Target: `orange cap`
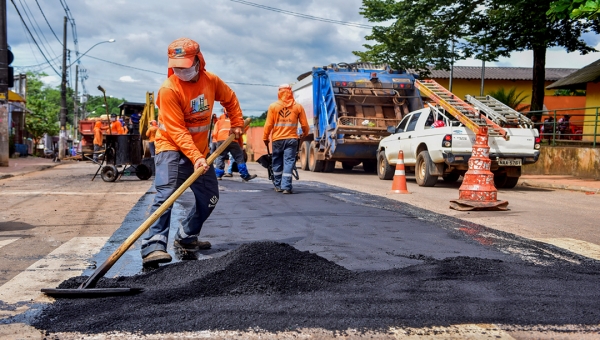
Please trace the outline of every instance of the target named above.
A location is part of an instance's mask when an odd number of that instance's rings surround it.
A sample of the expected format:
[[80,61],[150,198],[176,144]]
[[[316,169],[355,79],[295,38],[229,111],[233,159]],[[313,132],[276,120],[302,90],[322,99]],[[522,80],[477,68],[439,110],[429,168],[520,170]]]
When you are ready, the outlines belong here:
[[168,67],[171,68],[175,67],[178,68],[188,68],[192,66],[196,55],[200,54],[200,48],[198,43],[188,38],[179,38],[171,43],[168,47]]

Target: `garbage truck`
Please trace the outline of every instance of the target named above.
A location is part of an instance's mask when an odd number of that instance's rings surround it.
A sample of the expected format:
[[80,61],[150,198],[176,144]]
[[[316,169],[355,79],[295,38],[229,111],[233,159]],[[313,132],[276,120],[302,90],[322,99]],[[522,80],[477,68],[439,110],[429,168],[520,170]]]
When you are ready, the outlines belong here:
[[350,170],[362,163],[363,171],[375,174],[377,166],[377,148],[380,140],[390,134],[388,127],[397,125],[405,115],[415,110],[423,108],[423,103],[415,84],[416,75],[400,70],[394,70],[389,67],[362,63],[340,63],[314,68],[298,77],[298,82],[292,85],[295,100],[304,107],[310,128],[309,136],[303,136],[299,149],[301,169],[316,172],[333,172],[338,161],[344,170]]

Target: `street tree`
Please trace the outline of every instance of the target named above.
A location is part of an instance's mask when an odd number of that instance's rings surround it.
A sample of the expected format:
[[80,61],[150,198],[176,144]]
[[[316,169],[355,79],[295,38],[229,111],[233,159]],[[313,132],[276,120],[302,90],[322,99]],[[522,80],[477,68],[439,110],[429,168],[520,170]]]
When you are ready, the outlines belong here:
[[585,32],[599,32],[598,22],[594,20],[575,20],[568,18],[554,20],[546,16],[552,0],[364,0],[360,13],[370,21],[383,24],[373,28],[372,33],[365,38],[376,43],[363,45],[367,50],[353,52],[364,61],[389,64],[394,68],[415,70],[423,76],[427,76],[431,67],[448,71],[453,61],[472,57],[485,61],[497,61],[499,57],[509,57],[513,51],[533,50],[533,76],[531,102],[531,110],[540,110],[543,106],[545,79],[546,49],[557,46],[565,48],[568,52],[579,51],[582,55],[596,50],[580,38]]
[[560,0],[552,2],[550,10],[546,14],[555,19],[562,19],[566,18],[577,19],[583,18],[590,19],[598,19],[600,12],[600,0]]
[[53,136],[59,133],[59,122],[58,118],[60,107],[58,100],[54,97],[53,89],[45,87],[40,78],[47,75],[42,73],[27,73],[27,107],[29,111],[25,119],[25,128],[32,137],[34,144],[34,155],[37,151],[37,147],[42,137],[46,134]]

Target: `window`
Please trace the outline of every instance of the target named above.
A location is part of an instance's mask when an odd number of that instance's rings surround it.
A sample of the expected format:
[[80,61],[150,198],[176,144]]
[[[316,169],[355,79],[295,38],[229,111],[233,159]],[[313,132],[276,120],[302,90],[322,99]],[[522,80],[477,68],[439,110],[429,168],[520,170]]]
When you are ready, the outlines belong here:
[[405,132],[414,131],[420,116],[421,112],[416,112],[418,113],[413,114],[409,124],[408,125]]
[[405,116],[398,126],[396,130],[396,133],[403,132],[407,124],[411,117],[410,115],[406,116]]

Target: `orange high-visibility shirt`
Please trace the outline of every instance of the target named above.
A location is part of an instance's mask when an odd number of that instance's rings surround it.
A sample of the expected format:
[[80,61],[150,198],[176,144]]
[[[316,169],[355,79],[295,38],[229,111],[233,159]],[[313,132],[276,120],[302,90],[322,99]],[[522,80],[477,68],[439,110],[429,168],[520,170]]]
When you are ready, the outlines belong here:
[[297,130],[299,122],[301,126],[302,131],[305,136],[309,133],[309,128],[305,112],[303,108],[300,104],[296,103],[290,108],[284,107],[279,101],[271,104],[268,110],[267,117],[264,128],[263,140],[269,140],[272,131],[272,136],[271,140],[274,141],[285,139],[294,139],[298,138]]
[[157,132],[158,128],[155,126],[150,126],[146,132],[146,136],[149,138],[149,142],[154,142],[155,140],[155,136]]
[[222,115],[217,122],[214,127],[213,134],[214,135],[217,142],[226,140],[229,136],[231,128],[231,124],[230,119],[226,118],[226,116]]
[[101,124],[96,124],[93,130],[94,134],[93,144],[96,145],[102,146],[103,144],[103,136]]
[[159,121],[159,128],[155,138],[156,153],[170,150],[183,152],[193,163],[208,154],[208,135],[214,102],[218,101],[228,112],[232,127],[243,127],[244,123],[241,110],[235,93],[218,76],[206,71],[201,71],[198,81],[194,83],[182,81],[174,75],[170,76],[162,85],[159,90],[156,102],[160,110]]
[[117,121],[112,122],[110,126],[110,133],[113,135],[123,134],[125,133],[123,127],[121,123],[117,120]]

